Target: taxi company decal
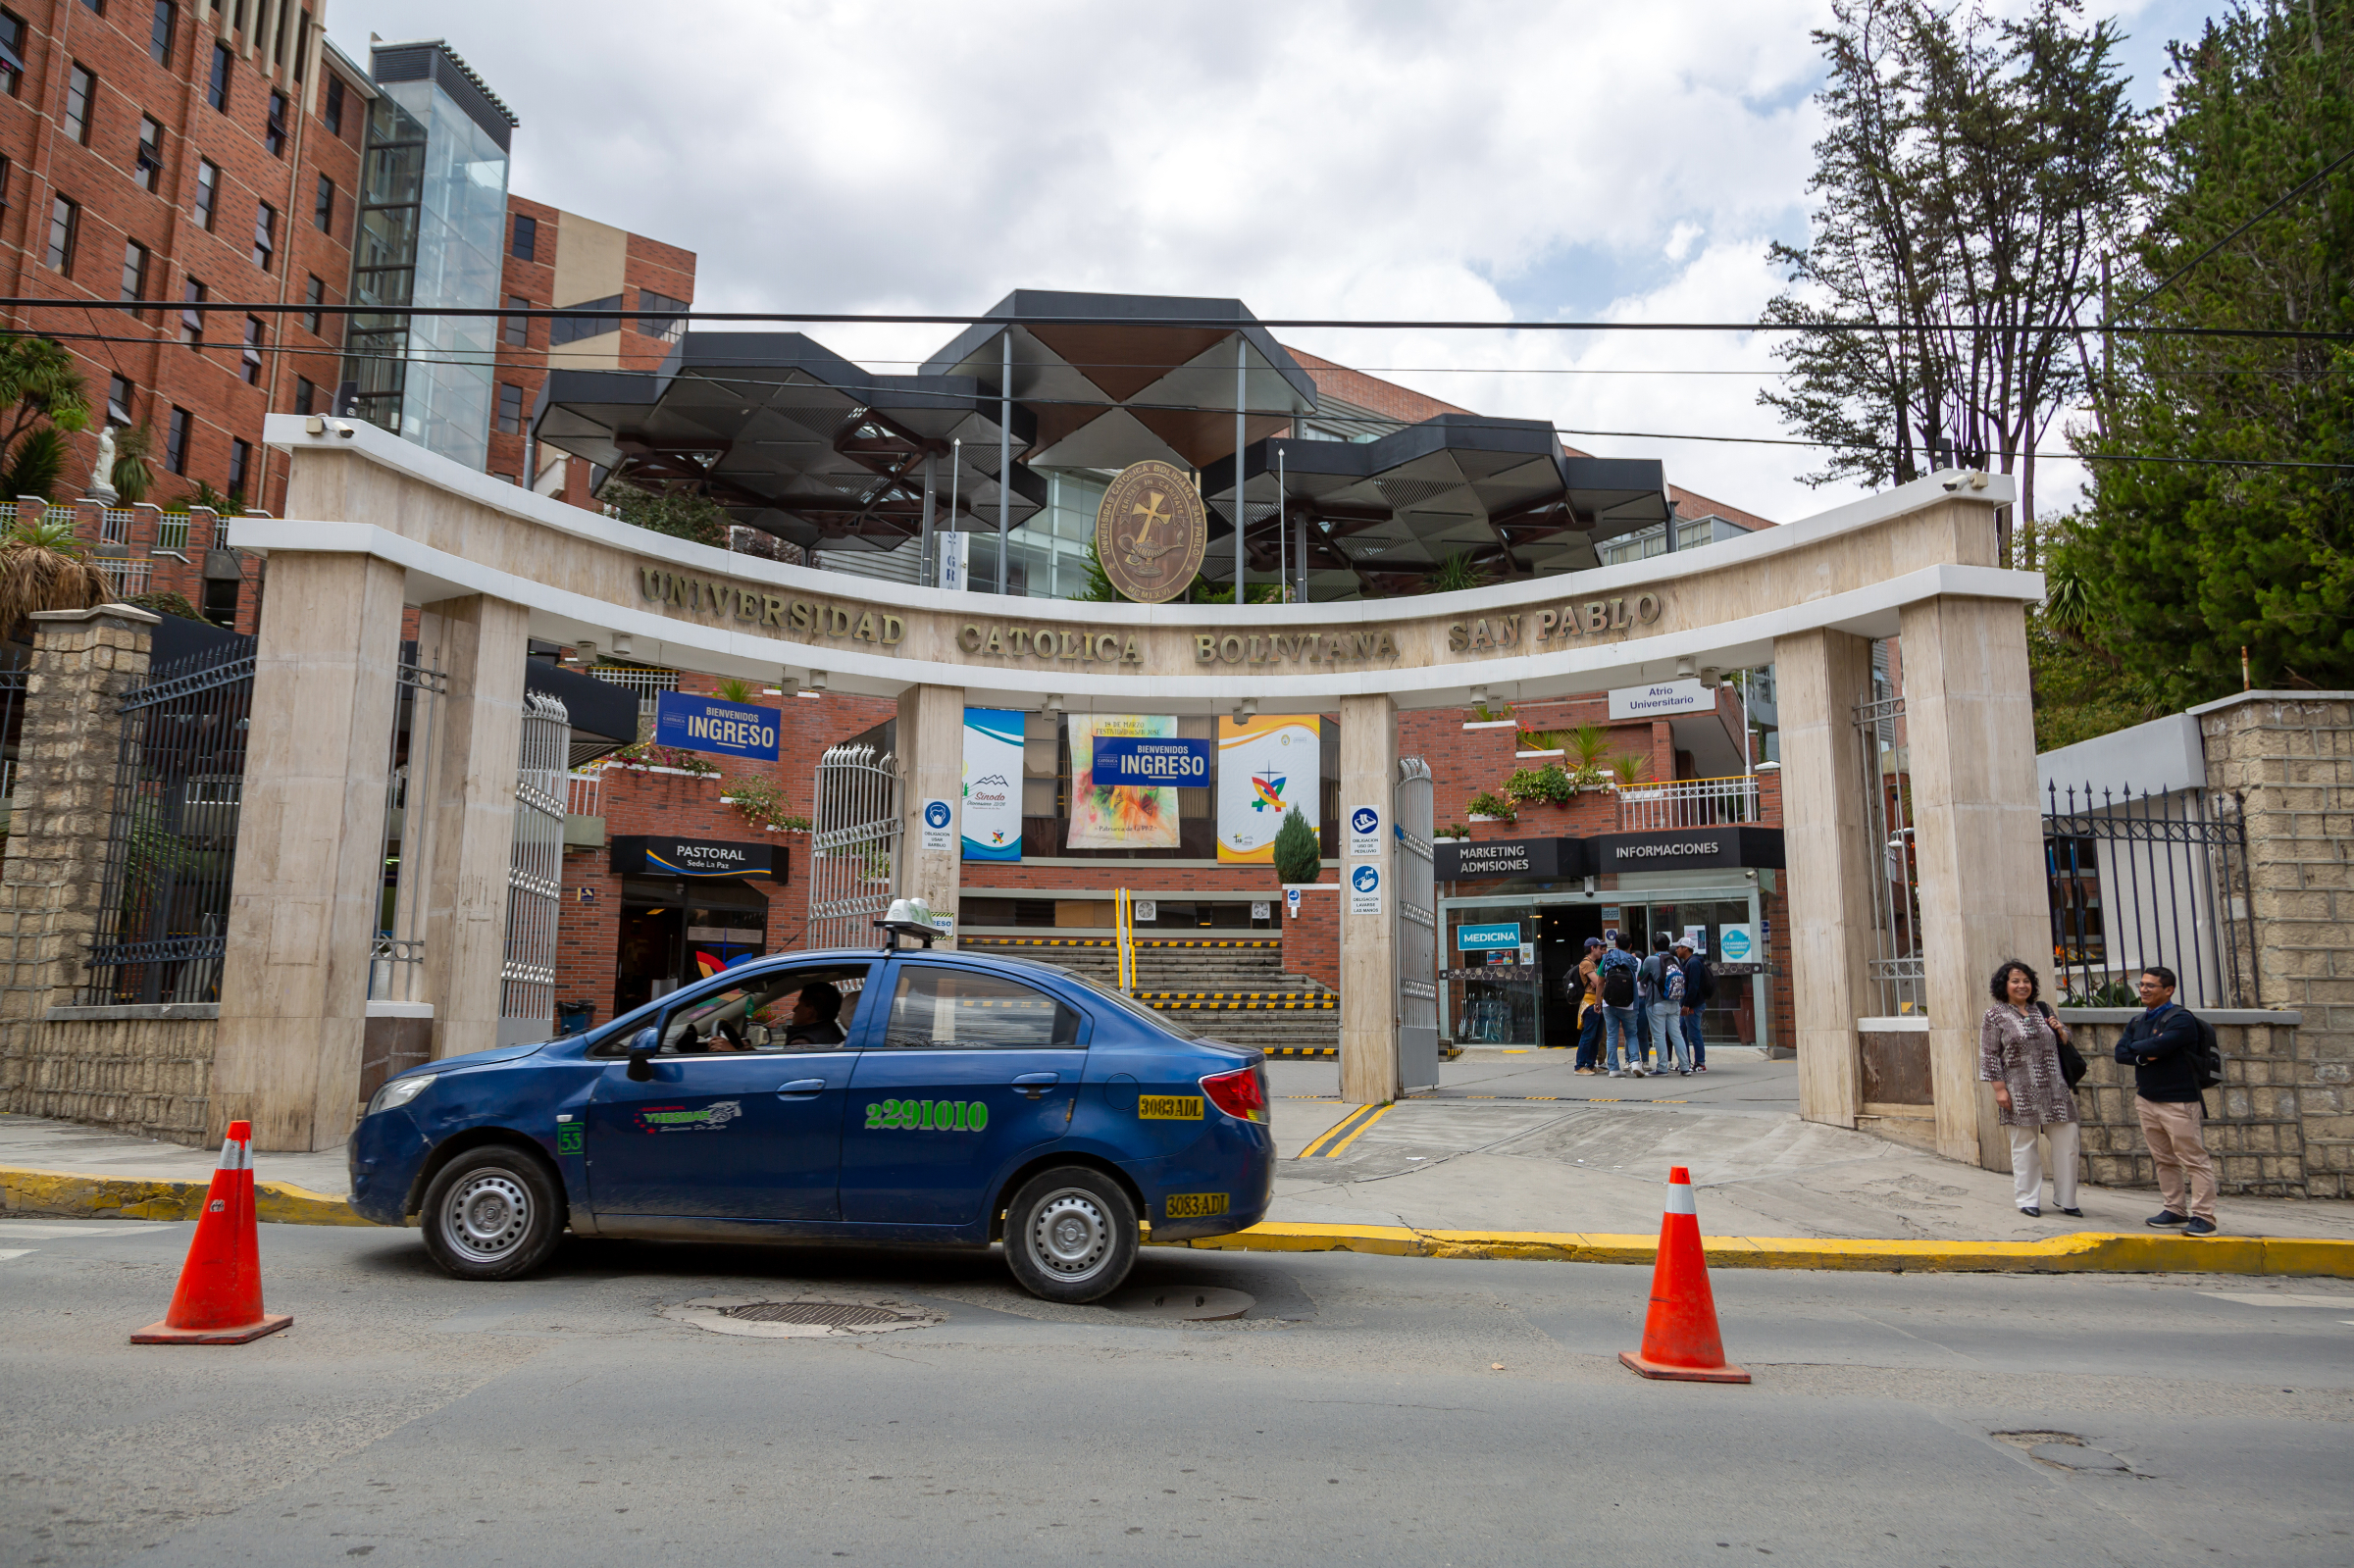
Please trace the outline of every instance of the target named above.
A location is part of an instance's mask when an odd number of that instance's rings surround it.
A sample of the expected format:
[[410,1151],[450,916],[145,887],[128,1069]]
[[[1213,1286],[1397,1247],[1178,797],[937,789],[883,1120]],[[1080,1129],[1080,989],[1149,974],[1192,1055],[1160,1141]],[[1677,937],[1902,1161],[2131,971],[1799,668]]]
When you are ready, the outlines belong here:
[[864,1127],[868,1129],[933,1132],[985,1132],[989,1122],[989,1111],[986,1102],[961,1102],[893,1099],[867,1105]]
[[1140,1095],[1138,1113],[1140,1120],[1203,1120],[1203,1098],[1196,1096],[1152,1095]]
[[693,1133],[717,1131],[743,1115],[742,1100],[727,1100],[713,1103],[697,1110],[688,1110],[679,1106],[650,1107],[637,1112],[637,1118],[640,1131],[651,1134]]
[[1164,1205],[1165,1217],[1171,1220],[1223,1214],[1229,1211],[1229,1194],[1222,1192],[1172,1194],[1167,1197]]
[[556,1130],[556,1145],[558,1154],[571,1154],[583,1152],[583,1129],[580,1123],[568,1123],[559,1124]]

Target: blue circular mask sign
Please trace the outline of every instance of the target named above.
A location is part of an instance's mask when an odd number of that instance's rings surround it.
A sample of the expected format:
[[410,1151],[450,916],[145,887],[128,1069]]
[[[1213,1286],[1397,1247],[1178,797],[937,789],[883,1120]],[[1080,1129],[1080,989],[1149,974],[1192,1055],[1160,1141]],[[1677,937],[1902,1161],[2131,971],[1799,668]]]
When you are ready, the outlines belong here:
[[1352,876],[1352,886],[1359,892],[1372,892],[1378,888],[1380,873],[1376,867],[1368,865],[1361,865],[1354,869]]
[[927,803],[924,814],[926,825],[935,830],[946,829],[950,824],[951,812],[949,806],[945,800],[935,800]]
[[1352,814],[1352,830],[1360,835],[1369,835],[1378,832],[1379,820],[1378,814],[1373,808],[1359,807]]
[[1751,957],[1752,943],[1746,931],[1734,929],[1722,932],[1719,940],[1719,950],[1722,957],[1731,962],[1745,962]]

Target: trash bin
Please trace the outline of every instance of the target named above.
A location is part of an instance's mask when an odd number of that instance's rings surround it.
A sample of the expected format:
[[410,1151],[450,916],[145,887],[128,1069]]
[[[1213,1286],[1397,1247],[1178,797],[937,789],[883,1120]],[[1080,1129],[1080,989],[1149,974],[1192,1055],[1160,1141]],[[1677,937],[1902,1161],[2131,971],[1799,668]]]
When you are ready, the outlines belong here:
[[558,1004],[557,1015],[559,1036],[572,1036],[587,1032],[591,1025],[594,1012],[594,1003],[589,1001],[576,1001]]

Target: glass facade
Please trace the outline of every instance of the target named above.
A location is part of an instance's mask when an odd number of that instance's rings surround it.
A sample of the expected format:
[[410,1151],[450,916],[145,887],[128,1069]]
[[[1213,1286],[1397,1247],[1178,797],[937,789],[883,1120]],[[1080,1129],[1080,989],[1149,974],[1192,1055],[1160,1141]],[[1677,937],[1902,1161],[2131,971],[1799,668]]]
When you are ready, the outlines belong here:
[[352,317],[344,376],[356,415],[478,471],[485,466],[493,401],[496,318],[369,314],[367,305],[494,309],[498,305],[508,175],[508,157],[488,132],[431,78],[384,83],[371,109],[355,242],[351,298],[360,311]]
[[[1060,599],[1085,598],[1089,588],[1088,549],[1095,531],[1098,508],[1112,474],[1091,470],[1041,470],[1049,485],[1048,505],[1008,531],[1008,594]],[[993,527],[971,535],[970,582],[993,592],[998,579],[998,538]]]

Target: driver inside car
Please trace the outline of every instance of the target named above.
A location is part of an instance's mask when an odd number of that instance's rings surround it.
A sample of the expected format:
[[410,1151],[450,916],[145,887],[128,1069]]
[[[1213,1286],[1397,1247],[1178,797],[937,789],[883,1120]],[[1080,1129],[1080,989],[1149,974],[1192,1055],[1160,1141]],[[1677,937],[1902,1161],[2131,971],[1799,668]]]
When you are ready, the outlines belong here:
[[818,982],[802,988],[795,1000],[785,1035],[787,1047],[839,1045],[844,1042],[845,1036],[838,1021],[843,1004],[842,992],[830,983]]

